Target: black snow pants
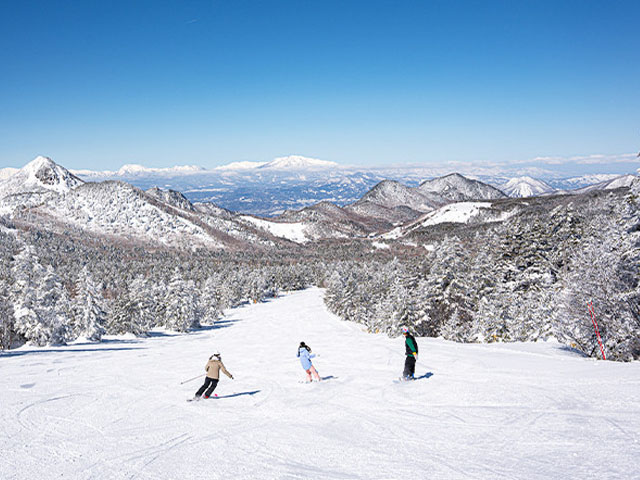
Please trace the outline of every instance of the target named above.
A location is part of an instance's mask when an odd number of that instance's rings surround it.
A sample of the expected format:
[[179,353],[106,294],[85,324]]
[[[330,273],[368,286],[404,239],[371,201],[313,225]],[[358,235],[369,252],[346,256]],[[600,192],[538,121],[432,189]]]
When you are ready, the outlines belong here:
[[407,355],[406,357],[403,374],[404,377],[413,377],[415,373],[415,369],[416,361],[415,357],[412,355]]
[[212,378],[206,377],[204,384],[202,385],[198,391],[197,390],[196,396],[200,397],[205,390],[206,390],[205,397],[207,397],[211,396],[211,395],[215,389],[218,383],[218,379],[214,379]]

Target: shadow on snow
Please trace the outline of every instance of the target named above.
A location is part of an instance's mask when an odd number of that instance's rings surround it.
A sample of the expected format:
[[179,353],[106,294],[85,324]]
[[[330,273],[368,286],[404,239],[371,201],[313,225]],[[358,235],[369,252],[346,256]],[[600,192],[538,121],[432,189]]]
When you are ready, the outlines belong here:
[[145,347],[128,347],[88,348],[77,349],[70,346],[62,346],[61,348],[55,349],[30,350],[26,351],[10,351],[0,352],[0,358],[7,357],[12,357],[48,353],[65,353],[88,352],[116,351],[139,350],[145,349]]
[[226,395],[219,395],[216,397],[212,397],[218,399],[226,398],[230,398],[248,395],[248,396],[252,396],[260,392],[262,390],[254,390],[256,391],[251,391],[235,393]]
[[232,320],[223,320],[217,321],[212,325],[205,325],[195,329],[191,332],[194,333],[209,331],[223,328],[227,328],[240,321],[241,320],[234,319]]

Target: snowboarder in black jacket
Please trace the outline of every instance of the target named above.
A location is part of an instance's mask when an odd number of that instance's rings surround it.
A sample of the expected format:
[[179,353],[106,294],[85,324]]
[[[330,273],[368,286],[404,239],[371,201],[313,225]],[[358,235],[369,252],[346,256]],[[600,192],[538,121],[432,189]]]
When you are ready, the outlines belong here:
[[410,334],[407,326],[402,328],[403,335],[405,338],[405,351],[406,357],[403,374],[403,377],[405,380],[414,379],[415,371],[415,367],[417,359],[418,353],[418,346],[414,336]]

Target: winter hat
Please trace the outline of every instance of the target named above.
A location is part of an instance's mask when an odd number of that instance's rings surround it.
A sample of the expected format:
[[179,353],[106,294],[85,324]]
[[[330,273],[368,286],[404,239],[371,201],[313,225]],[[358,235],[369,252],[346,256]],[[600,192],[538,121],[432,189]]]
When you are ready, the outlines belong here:
[[404,333],[408,333],[409,331],[408,327],[404,326],[403,325],[402,330],[403,335]]

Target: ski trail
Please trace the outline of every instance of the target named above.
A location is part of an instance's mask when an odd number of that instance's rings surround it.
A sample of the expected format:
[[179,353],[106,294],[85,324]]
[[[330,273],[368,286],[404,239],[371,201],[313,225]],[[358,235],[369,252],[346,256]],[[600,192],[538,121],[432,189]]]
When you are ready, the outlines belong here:
[[[376,479],[423,478],[446,479],[524,478],[632,478],[640,466],[640,446],[635,432],[640,431],[640,363],[619,364],[576,357],[552,344],[466,345],[419,337],[420,357],[415,374],[426,378],[402,384],[392,383],[402,372],[404,360],[403,339],[365,333],[360,325],[343,322],[325,310],[321,290],[314,288],[228,311],[222,328],[205,329],[185,335],[162,335],[151,338],[40,350],[18,356],[0,355],[0,448],[3,453],[0,478],[23,479],[51,477],[137,479],[177,478],[292,479]],[[186,402],[202,384],[203,377],[180,386],[180,382],[202,373],[207,359],[217,349],[235,381],[221,375],[216,399]],[[301,340],[306,342],[318,356],[312,360],[324,382],[298,383],[306,377],[295,354]]]

